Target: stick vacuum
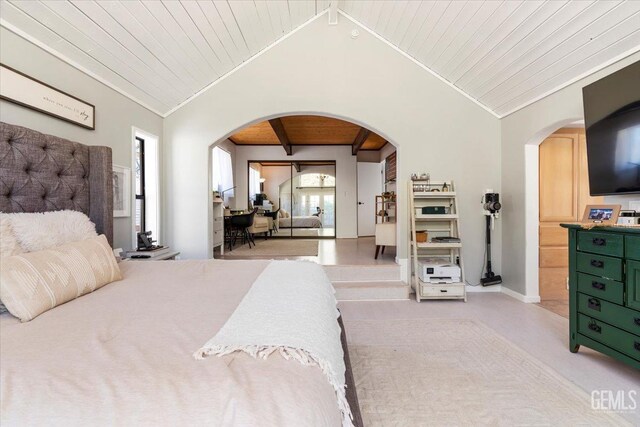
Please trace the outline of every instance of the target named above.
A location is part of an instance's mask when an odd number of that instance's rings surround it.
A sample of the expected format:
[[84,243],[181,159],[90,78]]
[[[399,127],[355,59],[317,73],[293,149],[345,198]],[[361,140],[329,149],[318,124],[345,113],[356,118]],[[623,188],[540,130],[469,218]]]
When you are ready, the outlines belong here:
[[501,204],[499,201],[499,194],[491,192],[491,190],[488,190],[483,197],[483,207],[485,211],[486,223],[486,252],[487,256],[486,271],[484,277],[480,279],[481,286],[489,286],[502,283],[502,279],[500,275],[496,275],[492,270],[491,255],[491,233],[493,222],[498,216],[501,208]]

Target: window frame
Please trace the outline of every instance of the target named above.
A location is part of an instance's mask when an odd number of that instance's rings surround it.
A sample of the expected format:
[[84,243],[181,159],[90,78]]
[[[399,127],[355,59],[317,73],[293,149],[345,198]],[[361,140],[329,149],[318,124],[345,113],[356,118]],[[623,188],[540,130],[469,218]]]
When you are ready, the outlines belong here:
[[[136,135],[135,140],[140,146],[140,188],[141,194],[138,194],[138,190],[137,185],[135,191],[135,201],[140,200],[141,207],[140,218],[140,231],[143,232],[147,231],[146,228],[146,202],[145,179],[146,170],[145,159],[145,139],[140,136]],[[134,221],[134,228],[135,226],[135,219]],[[134,152],[136,151],[134,146]]]

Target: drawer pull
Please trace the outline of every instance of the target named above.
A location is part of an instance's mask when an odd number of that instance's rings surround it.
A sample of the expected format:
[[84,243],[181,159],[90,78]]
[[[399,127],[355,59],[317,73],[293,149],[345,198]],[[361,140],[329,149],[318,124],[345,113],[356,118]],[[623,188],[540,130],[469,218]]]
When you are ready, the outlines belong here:
[[588,308],[593,310],[600,311],[601,311],[601,305],[600,301],[594,298],[590,298],[588,301]]
[[597,333],[601,333],[601,326],[597,325],[595,322],[591,322],[590,324],[589,322],[588,328],[593,331]]
[[640,342],[636,341],[634,341],[634,346],[635,350],[636,350],[640,351]]
[[638,326],[640,326],[640,317],[635,317],[634,319],[634,323]]
[[440,291],[441,293],[445,293],[449,291],[448,290],[442,289]]
[[592,287],[596,289],[604,291],[606,287],[605,283],[594,281],[592,281]]
[[601,260],[593,259],[590,261],[590,265],[593,267],[598,268],[603,268],[604,266],[604,262]]
[[592,241],[594,245],[599,246],[606,246],[606,239],[602,238],[596,238],[598,237],[594,238],[593,239]]

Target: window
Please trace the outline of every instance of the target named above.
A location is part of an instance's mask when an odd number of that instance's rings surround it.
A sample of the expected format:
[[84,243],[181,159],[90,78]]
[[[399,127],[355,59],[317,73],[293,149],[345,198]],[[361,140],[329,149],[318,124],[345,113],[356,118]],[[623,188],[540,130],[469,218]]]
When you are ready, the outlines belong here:
[[225,205],[228,205],[229,198],[234,196],[234,192],[232,160],[230,153],[218,147],[214,147],[212,151],[212,189],[221,193],[224,191],[224,199]]
[[134,228],[135,234],[144,231],[151,231],[153,239],[160,241],[159,228],[160,221],[159,216],[159,176],[158,139],[152,135],[137,131],[135,131],[133,143],[134,145],[134,165],[135,193],[135,207]]
[[255,195],[261,193],[260,186],[260,177],[261,179],[260,171],[251,167],[249,169],[249,196],[250,200],[255,200]]
[[335,177],[328,175],[316,173],[310,173],[306,174],[300,175],[300,187],[335,187]]
[[145,225],[145,159],[144,150],[145,140],[137,135],[135,138],[135,186],[135,229],[136,233],[146,231]]

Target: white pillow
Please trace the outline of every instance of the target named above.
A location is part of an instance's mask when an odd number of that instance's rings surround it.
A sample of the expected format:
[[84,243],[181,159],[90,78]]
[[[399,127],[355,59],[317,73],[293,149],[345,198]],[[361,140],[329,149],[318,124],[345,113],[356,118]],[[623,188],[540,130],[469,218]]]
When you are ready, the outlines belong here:
[[[23,252],[13,232],[9,219],[5,215],[1,214],[0,215],[0,271],[3,269],[4,259],[10,256],[17,255]],[[0,299],[0,314],[4,313],[8,311],[2,301]]]
[[22,252],[31,252],[44,250],[57,247],[65,244],[97,237],[95,226],[86,215],[81,212],[68,210],[39,213],[24,213],[0,214],[3,219],[8,218],[13,233],[20,246]]
[[3,268],[0,272],[0,295],[10,313],[24,322],[28,321],[53,308],[91,292],[109,283],[123,279],[118,264],[105,236],[101,236],[71,243],[47,250],[31,252],[4,258]]
[[6,214],[0,214],[0,258],[9,256],[16,255],[23,252],[20,247],[19,243],[16,238],[13,232],[10,221]]

